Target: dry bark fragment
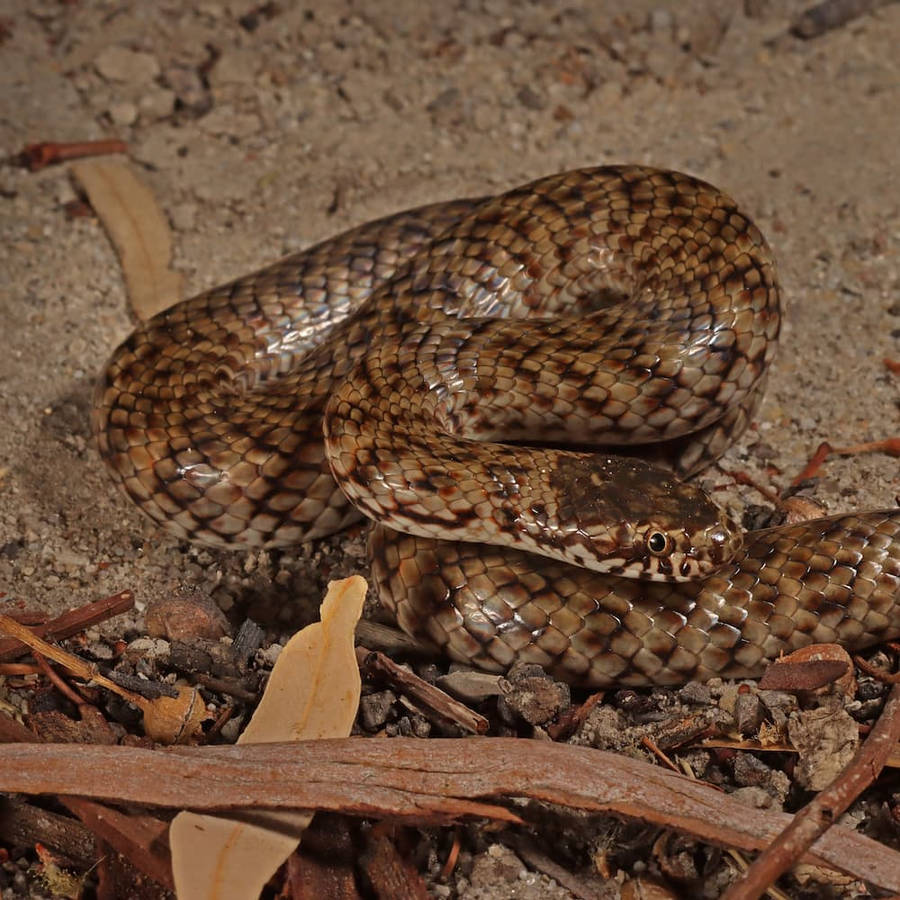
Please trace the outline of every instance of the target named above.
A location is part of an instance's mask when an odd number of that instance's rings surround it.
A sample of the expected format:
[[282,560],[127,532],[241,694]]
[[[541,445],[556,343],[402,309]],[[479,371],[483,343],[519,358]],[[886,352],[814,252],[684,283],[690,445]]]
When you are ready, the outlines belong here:
[[[158,752],[126,747],[0,744],[0,790],[85,796],[160,806],[226,812],[234,819],[236,810],[253,808],[255,820],[265,819],[266,809],[321,809],[421,823],[447,823],[475,815],[520,824],[521,818],[493,801],[511,797],[528,797],[580,810],[609,813],[678,829],[710,843],[748,850],[761,850],[790,820],[789,816],[748,807],[712,788],[639,761],[588,748],[508,738],[438,739],[429,740],[352,738],[226,747],[178,748]],[[841,826],[823,835],[803,857],[805,862],[838,869],[887,890],[900,892],[900,854]]]

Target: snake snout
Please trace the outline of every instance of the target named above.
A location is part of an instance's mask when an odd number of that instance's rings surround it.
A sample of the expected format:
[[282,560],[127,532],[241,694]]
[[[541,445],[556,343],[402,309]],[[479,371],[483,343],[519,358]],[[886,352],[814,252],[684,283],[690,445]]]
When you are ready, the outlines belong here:
[[723,510],[720,518],[693,530],[686,527],[667,526],[652,522],[641,527],[635,537],[635,545],[642,569],[637,576],[651,581],[683,581],[694,580],[707,576],[732,560],[742,545],[742,538],[740,529]]

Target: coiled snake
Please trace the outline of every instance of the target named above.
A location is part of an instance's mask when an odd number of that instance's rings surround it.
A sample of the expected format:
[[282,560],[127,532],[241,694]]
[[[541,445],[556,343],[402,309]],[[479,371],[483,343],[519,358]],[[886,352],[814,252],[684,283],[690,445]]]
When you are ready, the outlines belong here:
[[[565,680],[591,685],[672,683],[715,675],[754,675],[777,653],[814,641],[836,640],[855,648],[900,634],[900,510],[847,515],[741,535],[737,526],[702,490],[679,480],[714,460],[746,426],[759,400],[780,327],[779,288],[771,253],[760,231],[726,194],[688,175],[634,166],[579,170],[544,178],[494,198],[437,204],[375,221],[164,311],[137,329],[114,353],[95,394],[94,424],[103,458],[125,492],[155,520],[179,537],[224,547],[279,547],[333,533],[364,514],[378,522],[370,540],[374,582],[403,629],[437,644],[455,658],[497,671],[518,660],[536,661]],[[611,449],[650,451],[676,474],[641,459],[613,455]]]

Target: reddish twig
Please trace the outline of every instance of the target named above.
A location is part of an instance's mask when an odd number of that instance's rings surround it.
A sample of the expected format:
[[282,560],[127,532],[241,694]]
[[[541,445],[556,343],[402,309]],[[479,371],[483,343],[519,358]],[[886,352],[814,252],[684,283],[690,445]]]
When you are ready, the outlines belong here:
[[831,445],[826,442],[822,442],[818,447],[802,471],[792,480],[791,485],[795,486],[808,479],[816,476],[823,463],[833,451]]
[[[62,640],[77,634],[90,627],[131,609],[135,603],[132,591],[126,590],[67,612],[44,624],[36,626],[31,629],[36,636],[51,640]],[[26,645],[13,638],[0,638],[0,661],[11,661],[27,655],[31,652]]]
[[761,495],[774,505],[778,509],[783,508],[784,502],[778,493],[774,490],[763,484],[744,471],[725,468],[721,465],[718,465],[719,470],[724,474],[732,478],[736,484],[753,488]]
[[79,709],[86,704],[85,699],[66,683],[62,677],[52,668],[46,658],[41,654],[35,651],[32,651],[38,667],[45,676],[62,695],[75,705]]
[[836,448],[827,442],[822,442],[818,447],[803,470],[790,482],[794,486],[806,480],[815,476],[829,455],[837,455],[846,456],[872,452],[882,452],[892,456],[900,456],[900,438],[889,438],[880,440],[862,443],[842,448]]
[[36,171],[51,165],[75,159],[101,155],[128,152],[127,143],[116,139],[79,142],[44,142],[28,145],[12,159],[15,163],[32,171]]
[[664,766],[675,772],[679,771],[678,767],[659,747],[649,736],[644,736],[641,740],[641,744],[662,762]]
[[753,862],[744,874],[723,896],[723,900],[747,900],[758,897],[784,873],[798,862],[803,855],[834,823],[860,794],[875,781],[900,737],[900,685],[894,685],[876,724],[850,763],[828,788],[819,793],[806,807],[794,816],[792,821],[758,858]]
[[881,682],[887,684],[893,685],[900,684],[900,673],[891,673],[873,664],[859,656],[855,656],[854,660],[856,664],[862,671]]
[[22,663],[0,663],[0,676],[20,676],[27,675],[38,674],[42,671],[36,664]]
[[885,453],[891,456],[900,456],[900,438],[895,437],[853,445],[845,448],[835,448],[831,451],[838,455],[854,455],[871,452],[880,452]]
[[454,831],[454,836],[452,845],[445,861],[439,873],[439,880],[443,882],[451,875],[457,864],[461,847],[460,831],[457,827]]

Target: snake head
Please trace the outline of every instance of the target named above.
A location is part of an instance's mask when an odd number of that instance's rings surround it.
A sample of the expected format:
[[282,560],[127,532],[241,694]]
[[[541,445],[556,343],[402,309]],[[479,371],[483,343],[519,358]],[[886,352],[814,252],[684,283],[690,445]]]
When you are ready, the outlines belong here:
[[664,470],[638,459],[576,454],[558,456],[556,470],[550,480],[566,499],[559,506],[559,531],[565,536],[555,544],[564,546],[571,562],[596,571],[654,581],[684,581],[706,576],[733,559],[742,545],[741,527],[698,486],[682,482]]
[[648,580],[669,581],[693,580],[706,576],[732,559],[741,546],[741,532],[725,511],[714,505],[720,520],[692,529],[669,522],[665,525],[656,521],[644,522],[630,528],[631,558],[625,565],[621,574]]

